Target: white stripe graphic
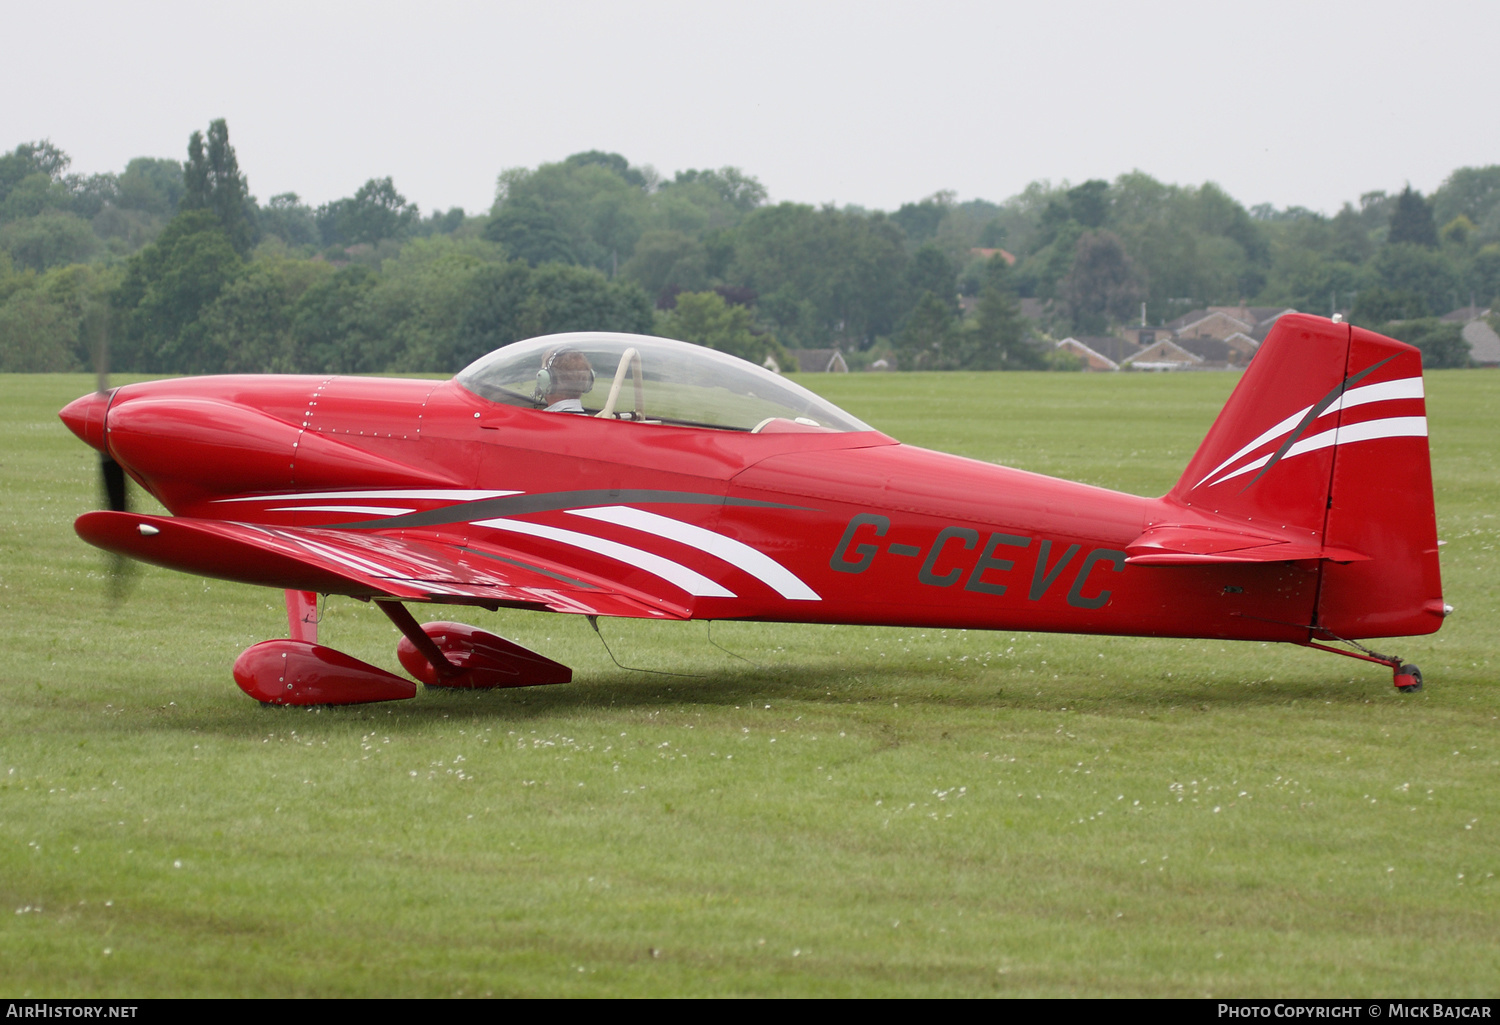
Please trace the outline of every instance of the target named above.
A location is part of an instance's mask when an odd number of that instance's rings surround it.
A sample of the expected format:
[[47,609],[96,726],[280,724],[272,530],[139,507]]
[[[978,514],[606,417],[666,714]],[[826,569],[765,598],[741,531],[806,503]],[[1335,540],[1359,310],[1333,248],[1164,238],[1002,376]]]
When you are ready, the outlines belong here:
[[[1320,415],[1319,419],[1334,412],[1374,402],[1407,399],[1419,399],[1425,397],[1422,377],[1412,377],[1374,384],[1352,389],[1338,398]],[[1292,431],[1313,407],[1308,406],[1288,417],[1246,445],[1204,477],[1195,487],[1199,487],[1253,450]],[[1263,465],[1269,460],[1268,456],[1213,482],[1217,484]]]
[[1292,431],[1313,407],[1308,406],[1288,417],[1247,444],[1204,477],[1195,487],[1200,487],[1211,478],[1253,450]]
[[1360,387],[1346,392],[1329,410],[1353,408],[1370,402],[1403,399],[1419,399],[1424,397],[1423,380],[1420,376],[1384,382]]
[[370,514],[375,515],[394,515],[410,513],[415,509],[377,506],[337,505],[313,505],[311,506],[287,506],[271,508],[265,511],[317,511]]
[[[1298,441],[1287,452],[1283,459],[1337,445],[1384,438],[1407,437],[1427,437],[1427,427],[1425,417],[1396,417],[1376,420],[1335,428]],[[1215,483],[1222,483],[1259,468],[1269,462],[1271,454],[1257,459],[1220,478]]]
[[486,520],[474,521],[474,525],[495,528],[547,539],[574,546],[635,566],[668,581],[692,595],[710,597],[737,597],[733,592],[687,567],[650,552],[590,535],[526,521],[499,518]]
[[607,506],[595,508],[568,510],[570,514],[625,526],[687,545],[723,560],[764,582],[785,598],[793,600],[821,600],[820,596],[796,576],[769,556],[743,543],[716,532],[664,516],[626,506]]
[[305,538],[296,537],[291,539],[314,553],[319,554],[349,568],[384,577],[398,577],[403,576],[391,568],[342,552],[337,549]]
[[400,499],[451,500],[457,502],[503,497],[523,493],[515,490],[420,489],[395,489],[391,490],[336,491],[255,496],[215,500],[221,503],[260,501],[283,501],[329,499],[377,499],[381,498]]

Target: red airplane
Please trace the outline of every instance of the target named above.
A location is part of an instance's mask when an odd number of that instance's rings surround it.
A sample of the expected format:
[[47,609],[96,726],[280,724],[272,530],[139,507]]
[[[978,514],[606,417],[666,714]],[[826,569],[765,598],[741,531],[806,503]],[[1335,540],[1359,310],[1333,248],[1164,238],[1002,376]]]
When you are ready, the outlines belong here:
[[655,619],[722,619],[1066,632],[1292,642],[1389,665],[1402,691],[1421,687],[1421,672],[1356,640],[1434,633],[1451,610],[1442,600],[1419,350],[1368,331],[1312,316],[1285,315],[1266,339],[1177,485],[1163,498],[1145,498],[903,445],[773,372],[707,348],[659,338],[603,333],[558,334],[503,346],[447,381],[312,376],[235,376],[153,381],[86,395],[60,411],[69,429],[103,454],[107,479],[122,470],[162,502],[172,516],[134,515],[111,487],[113,509],[79,517],[77,534],[100,548],[171,569],[285,590],[291,637],[254,644],[234,664],[235,681],[250,695],[269,704],[340,704],[414,697],[413,682],[317,643],[317,595],[374,600],[402,632],[399,662],[426,686],[485,688],[568,682],[570,669],[486,631],[458,623],[417,623],[405,603],[418,602]]

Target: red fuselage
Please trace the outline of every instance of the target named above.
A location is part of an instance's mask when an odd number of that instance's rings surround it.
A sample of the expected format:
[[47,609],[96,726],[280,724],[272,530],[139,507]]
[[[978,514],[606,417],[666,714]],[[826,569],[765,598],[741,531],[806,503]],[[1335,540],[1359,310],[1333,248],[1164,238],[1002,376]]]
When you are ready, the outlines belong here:
[[451,381],[259,376],[186,379],[132,385],[76,401],[62,415],[78,435],[107,451],[176,516],[278,526],[332,528],[390,536],[519,546],[646,592],[669,594],[691,617],[1305,641],[1318,598],[1319,565],[1309,560],[1164,566],[1127,564],[1126,547],[1154,524],[1191,522],[1196,513],[1166,499],[1148,499],[903,445],[876,431],[759,433],[601,419],[492,403]]

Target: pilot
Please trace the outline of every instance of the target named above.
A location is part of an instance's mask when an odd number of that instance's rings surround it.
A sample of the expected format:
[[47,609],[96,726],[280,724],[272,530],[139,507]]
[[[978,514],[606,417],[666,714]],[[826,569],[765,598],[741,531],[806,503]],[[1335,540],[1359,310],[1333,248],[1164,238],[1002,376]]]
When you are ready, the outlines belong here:
[[538,374],[534,400],[548,412],[586,413],[580,398],[594,387],[595,376],[591,365],[584,353],[571,349],[555,349],[548,353]]

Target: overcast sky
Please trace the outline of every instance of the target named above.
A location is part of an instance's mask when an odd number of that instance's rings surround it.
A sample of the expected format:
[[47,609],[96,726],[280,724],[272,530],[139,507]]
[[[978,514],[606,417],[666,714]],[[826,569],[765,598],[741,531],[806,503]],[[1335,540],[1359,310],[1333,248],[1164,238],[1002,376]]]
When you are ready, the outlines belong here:
[[135,155],[183,158],[189,133],[225,117],[243,171],[260,200],[291,190],[313,205],[353,193],[367,178],[388,176],[424,210],[489,207],[497,173],[591,149],[613,150],[659,171],[735,165],[762,180],[774,199],[892,209],[941,189],[1000,202],[1036,179],[1083,181],[1138,169],[1175,184],[1216,181],[1243,203],[1299,204],[1327,212],[1371,189],[1432,191],[1455,167],[1500,163],[1500,2],[1473,2],[1037,3],[840,0],[785,2],[462,2],[38,3],[4,0],[0,149],[46,137],[72,155],[77,172],[119,171]]

